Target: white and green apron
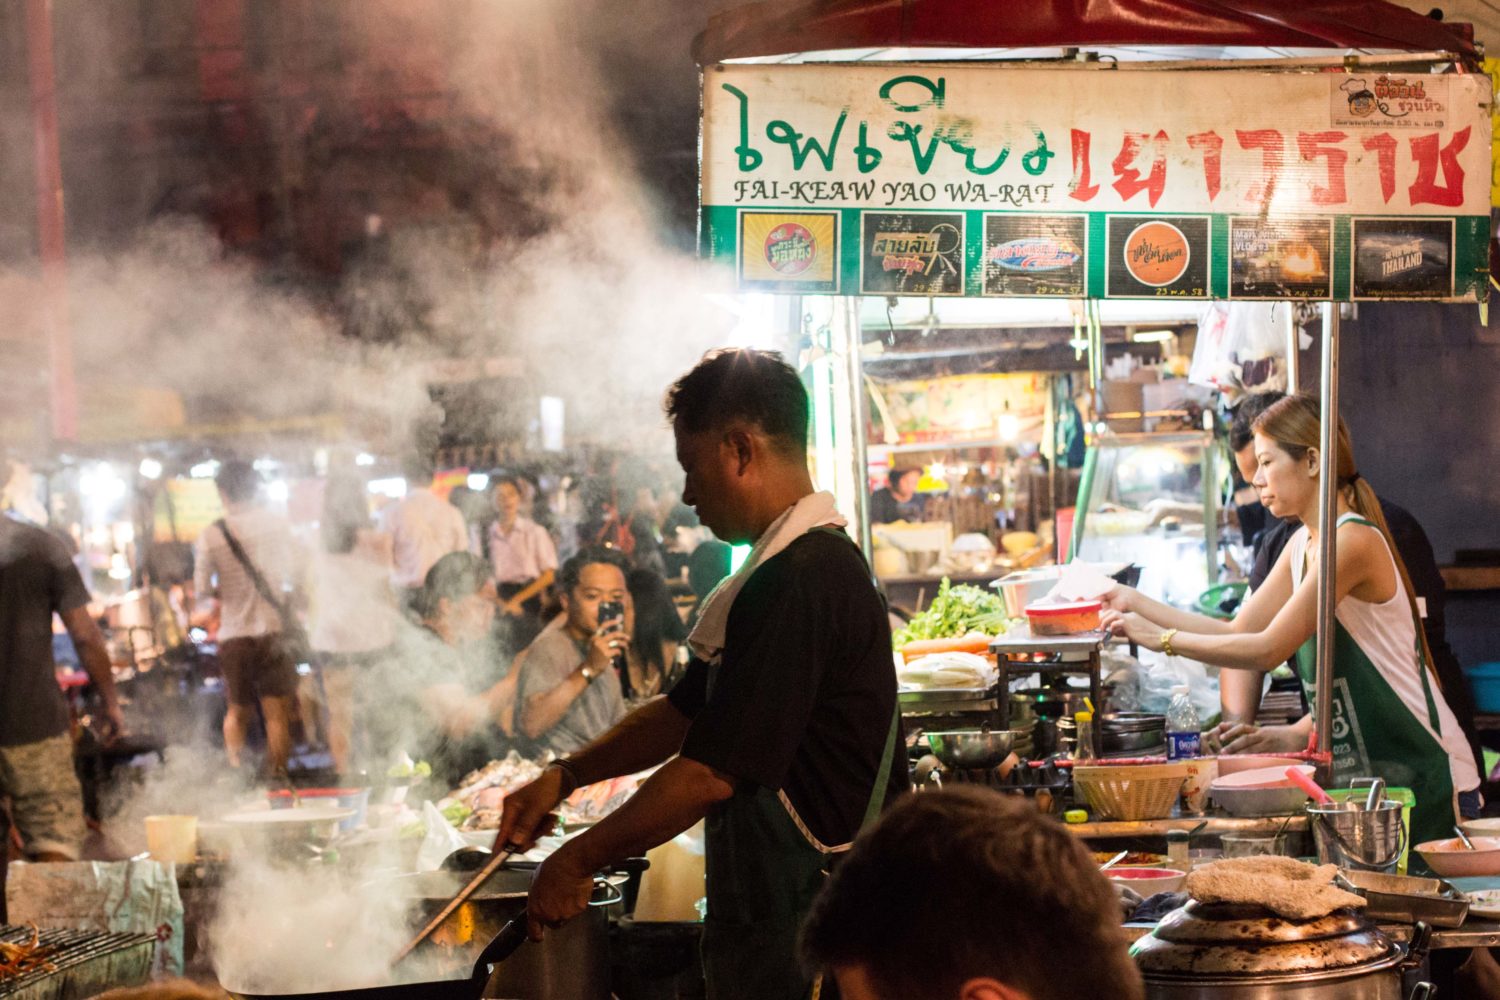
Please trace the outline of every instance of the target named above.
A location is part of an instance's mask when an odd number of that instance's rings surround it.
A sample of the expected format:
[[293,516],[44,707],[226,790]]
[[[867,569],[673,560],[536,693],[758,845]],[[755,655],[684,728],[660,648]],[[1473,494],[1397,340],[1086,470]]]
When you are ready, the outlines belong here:
[[[1348,595],[1337,603],[1333,661],[1331,734],[1320,738],[1320,746],[1332,753],[1334,786],[1344,786],[1351,777],[1380,776],[1390,785],[1412,788],[1415,798],[1410,833],[1413,843],[1449,837],[1456,819],[1456,793],[1478,788],[1480,781],[1472,752],[1448,704],[1434,688],[1421,649],[1404,585],[1398,570],[1394,595],[1386,602],[1372,603]],[[1316,640],[1313,636],[1297,652],[1298,673],[1309,704],[1316,704]],[[1294,590],[1304,576],[1309,535],[1305,525],[1287,541]],[[1354,514],[1343,514],[1337,524],[1354,523],[1379,531],[1374,525]]]

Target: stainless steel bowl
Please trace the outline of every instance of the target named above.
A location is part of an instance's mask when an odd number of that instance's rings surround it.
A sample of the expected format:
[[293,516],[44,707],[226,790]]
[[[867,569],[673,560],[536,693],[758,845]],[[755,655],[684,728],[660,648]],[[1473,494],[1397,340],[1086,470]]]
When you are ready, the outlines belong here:
[[992,767],[1001,763],[1014,748],[1017,733],[1010,730],[985,731],[981,730],[930,732],[925,734],[929,747],[943,764],[951,768],[969,769]]

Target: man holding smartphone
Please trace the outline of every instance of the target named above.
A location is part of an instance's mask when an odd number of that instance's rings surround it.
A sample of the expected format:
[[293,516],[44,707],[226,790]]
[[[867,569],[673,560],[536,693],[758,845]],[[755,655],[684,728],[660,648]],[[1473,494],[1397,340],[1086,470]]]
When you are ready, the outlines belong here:
[[624,628],[624,604],[627,595],[625,558],[616,550],[592,547],[570,558],[559,571],[560,597],[567,618],[562,628],[545,630],[518,658],[520,669],[517,696],[517,733],[532,741],[538,750],[551,750],[557,756],[578,750],[620,720],[626,712],[619,678],[614,666],[615,657],[624,655],[630,639]]

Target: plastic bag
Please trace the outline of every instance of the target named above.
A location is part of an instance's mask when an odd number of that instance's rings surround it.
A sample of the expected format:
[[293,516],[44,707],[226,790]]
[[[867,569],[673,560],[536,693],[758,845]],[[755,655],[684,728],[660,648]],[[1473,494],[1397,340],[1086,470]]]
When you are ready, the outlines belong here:
[[1110,710],[1165,714],[1171,701],[1173,687],[1180,684],[1189,685],[1189,695],[1204,727],[1221,714],[1218,672],[1197,661],[1141,649],[1137,661],[1123,652],[1111,648],[1105,650],[1105,665],[1110,687]]
[[41,929],[78,929],[156,934],[158,941],[153,962],[153,975],[181,975],[183,971],[184,910],[172,863],[143,860],[118,862],[12,863],[8,868],[6,892],[9,921],[14,924],[34,923]]
[[1286,349],[1289,326],[1292,321],[1292,304],[1277,302],[1215,302],[1206,308],[1200,317],[1196,344],[1189,372],[1189,381],[1218,390],[1232,401],[1241,395],[1272,391],[1283,392],[1287,389]]
[[425,833],[416,858],[417,871],[431,871],[438,870],[446,858],[454,852],[468,846],[462,834],[454,828],[432,802],[426,801],[422,810]]

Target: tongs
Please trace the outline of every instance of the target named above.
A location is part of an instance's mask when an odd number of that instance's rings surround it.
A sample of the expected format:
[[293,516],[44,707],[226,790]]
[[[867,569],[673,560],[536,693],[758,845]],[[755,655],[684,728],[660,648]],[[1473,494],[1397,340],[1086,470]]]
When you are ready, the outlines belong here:
[[[393,965],[400,963],[415,949],[427,939],[516,853],[520,850],[518,845],[510,843],[494,855],[418,933],[415,937],[398,952],[392,961]],[[497,943],[501,937],[508,941],[518,933],[520,937],[509,950],[520,944],[526,933],[525,911],[524,910],[507,924],[497,936]]]

